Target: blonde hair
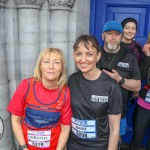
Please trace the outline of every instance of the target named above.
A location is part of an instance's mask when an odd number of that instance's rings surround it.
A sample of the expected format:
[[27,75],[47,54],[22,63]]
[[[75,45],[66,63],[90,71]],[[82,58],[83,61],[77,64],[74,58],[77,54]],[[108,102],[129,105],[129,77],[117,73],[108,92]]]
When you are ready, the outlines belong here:
[[47,48],[43,50],[42,50],[39,55],[34,71],[34,79],[37,81],[41,81],[42,79],[42,74],[40,69],[41,63],[43,59],[47,53],[49,54],[53,53],[57,53],[61,55],[60,56],[62,63],[62,68],[63,66],[62,71],[62,72],[58,81],[57,85],[60,90],[64,87],[63,86],[67,84],[67,72],[65,58],[64,54],[62,50],[58,48]]
[[146,44],[150,43],[150,32],[148,38],[148,39],[146,43],[148,43]]

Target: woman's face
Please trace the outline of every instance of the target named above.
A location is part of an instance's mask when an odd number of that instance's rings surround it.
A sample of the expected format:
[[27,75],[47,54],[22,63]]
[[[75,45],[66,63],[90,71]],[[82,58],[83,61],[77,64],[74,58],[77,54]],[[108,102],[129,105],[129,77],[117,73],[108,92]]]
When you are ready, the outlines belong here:
[[74,50],[74,58],[77,68],[83,73],[92,73],[96,67],[96,64],[100,58],[100,53],[101,52],[97,53],[97,49],[93,47],[92,48],[92,44],[89,45],[88,49],[85,47],[83,43],[79,43],[78,48],[77,48],[75,52]]
[[133,40],[134,36],[135,38],[136,32],[136,24],[132,22],[129,22],[124,26],[123,31],[123,37],[128,40]]
[[60,54],[56,52],[51,52],[50,54],[48,53],[46,54],[41,63],[40,70],[41,70],[42,82],[47,82],[51,81],[55,83],[55,82],[57,83],[62,72],[63,65],[62,63]]

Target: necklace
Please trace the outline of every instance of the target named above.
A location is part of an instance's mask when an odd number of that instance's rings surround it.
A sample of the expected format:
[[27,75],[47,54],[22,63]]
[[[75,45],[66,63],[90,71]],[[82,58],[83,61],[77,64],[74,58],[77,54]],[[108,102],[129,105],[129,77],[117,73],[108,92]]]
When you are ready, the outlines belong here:
[[111,65],[113,62],[117,53],[115,53],[110,62],[108,66],[108,69],[110,69]]
[[98,66],[101,70],[104,69],[112,71],[110,70],[114,68],[114,66],[117,66],[115,65],[117,62],[116,63],[117,59],[116,61],[117,53],[119,52],[114,53],[110,53],[106,52],[103,48],[101,51],[102,55],[100,60]]

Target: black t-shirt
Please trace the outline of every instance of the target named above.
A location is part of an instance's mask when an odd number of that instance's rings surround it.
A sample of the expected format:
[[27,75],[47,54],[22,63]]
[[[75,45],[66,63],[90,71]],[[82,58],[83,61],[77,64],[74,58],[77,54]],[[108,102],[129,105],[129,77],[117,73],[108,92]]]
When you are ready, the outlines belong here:
[[[128,79],[132,79],[139,80],[141,79],[140,72],[136,56],[135,55],[131,50],[126,47],[121,46],[121,47],[120,51],[126,48],[126,53],[125,51],[124,56],[122,56],[116,66],[117,67],[111,68],[108,69],[114,69],[123,77]],[[113,63],[113,59],[114,61],[117,56],[117,53],[107,53],[102,47],[102,53],[101,58],[98,64],[98,67],[103,68],[108,68],[109,65]],[[123,110],[122,117],[123,119],[126,115],[127,106],[127,102],[129,97],[129,91],[121,87],[123,103]]]
[[[122,111],[122,96],[120,88],[116,81],[109,77],[109,76],[102,72],[99,78],[95,80],[87,80],[83,77],[81,72],[77,72],[70,76],[69,80],[69,84],[71,95],[71,104],[73,113],[72,128],[68,143],[68,150],[99,150],[97,149],[108,150],[109,130],[108,114],[120,114]],[[87,125],[92,125],[90,126]]]

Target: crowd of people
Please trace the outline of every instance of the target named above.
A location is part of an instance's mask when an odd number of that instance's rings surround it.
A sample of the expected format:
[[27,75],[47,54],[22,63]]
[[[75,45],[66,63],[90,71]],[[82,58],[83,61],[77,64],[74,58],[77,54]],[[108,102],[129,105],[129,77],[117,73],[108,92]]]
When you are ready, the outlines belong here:
[[[47,150],[117,150],[122,142],[122,135],[126,134],[127,121],[126,117],[129,98],[132,94],[134,98],[137,98],[137,105],[135,109],[133,124],[133,137],[130,146],[130,150],[139,150],[145,134],[150,125],[150,40],[150,36],[143,48],[134,38],[138,29],[138,22],[133,18],[125,18],[121,23],[114,21],[106,22],[103,28],[102,39],[104,43],[101,47],[96,37],[89,35],[80,35],[76,40],[73,46],[73,58],[78,71],[74,73],[67,79],[67,68],[64,55],[62,50],[58,48],[47,48],[40,52],[35,68],[33,72],[33,77],[23,79],[16,90],[7,108],[11,115],[12,129],[19,145],[19,150],[38,150],[42,149]],[[150,150],[150,137],[146,148]]]

